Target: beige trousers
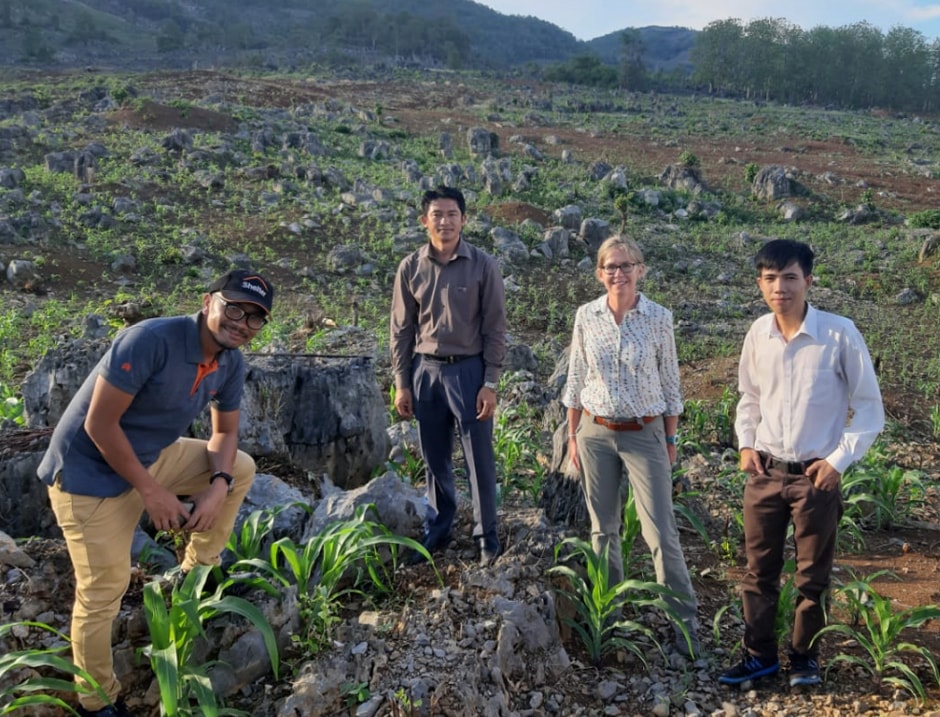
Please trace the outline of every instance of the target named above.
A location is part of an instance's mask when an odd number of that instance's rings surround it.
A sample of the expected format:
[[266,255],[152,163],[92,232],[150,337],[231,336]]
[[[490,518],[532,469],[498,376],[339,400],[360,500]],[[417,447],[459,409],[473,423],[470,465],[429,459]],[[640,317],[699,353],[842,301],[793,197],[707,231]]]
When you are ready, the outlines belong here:
[[[116,497],[104,498],[71,494],[61,491],[57,481],[49,490],[51,505],[66,540],[75,575],[75,595],[71,627],[73,657],[76,665],[89,673],[113,702],[120,692],[120,684],[114,673],[111,644],[112,626],[130,581],[130,554],[134,531],[143,513],[143,504],[138,491],[131,489]],[[226,499],[220,516],[211,531],[191,534],[182,565],[184,571],[197,564],[216,565],[220,564],[220,554],[232,531],[237,513],[255,476],[255,463],[248,454],[238,450],[232,473],[235,479],[234,490]],[[181,437],[162,452],[149,471],[158,483],[179,496],[196,494],[206,488],[210,473],[205,441]],[[85,709],[96,710],[107,706],[95,695],[82,695],[79,700]]]

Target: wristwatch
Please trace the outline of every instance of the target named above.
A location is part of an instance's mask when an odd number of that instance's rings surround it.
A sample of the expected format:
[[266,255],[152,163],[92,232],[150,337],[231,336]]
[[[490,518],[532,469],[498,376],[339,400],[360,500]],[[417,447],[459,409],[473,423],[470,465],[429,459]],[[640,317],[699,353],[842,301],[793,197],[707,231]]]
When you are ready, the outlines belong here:
[[210,486],[216,479],[224,479],[227,485],[227,493],[230,494],[234,491],[234,477],[228,473],[223,471],[215,471],[210,475],[209,482]]
[[497,383],[496,382],[486,381],[483,385],[487,388],[491,390],[496,391],[498,387]]

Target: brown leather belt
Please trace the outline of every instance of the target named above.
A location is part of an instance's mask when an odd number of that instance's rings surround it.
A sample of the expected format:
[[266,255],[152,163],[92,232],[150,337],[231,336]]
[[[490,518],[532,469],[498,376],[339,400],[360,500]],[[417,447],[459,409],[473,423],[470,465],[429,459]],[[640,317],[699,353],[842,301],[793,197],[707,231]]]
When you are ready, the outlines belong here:
[[760,458],[765,470],[770,470],[772,469],[779,470],[791,475],[805,475],[807,467],[821,459],[814,458],[801,462],[790,462],[779,459],[768,453],[764,452],[759,452]]
[[611,421],[602,417],[591,414],[587,409],[583,409],[584,414],[589,417],[594,423],[615,431],[636,431],[643,430],[644,426],[654,421],[657,417],[651,416],[634,417],[625,421]]

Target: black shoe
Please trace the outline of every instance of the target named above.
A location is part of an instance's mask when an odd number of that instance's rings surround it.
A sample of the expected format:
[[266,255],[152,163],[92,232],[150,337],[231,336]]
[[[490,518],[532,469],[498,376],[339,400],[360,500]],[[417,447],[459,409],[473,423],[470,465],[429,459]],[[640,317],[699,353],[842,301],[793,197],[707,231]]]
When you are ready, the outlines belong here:
[[736,685],[762,677],[774,674],[779,670],[779,660],[766,661],[747,653],[740,663],[722,673],[718,679],[719,684]]
[[807,655],[803,655],[792,651],[789,656],[790,660],[790,676],[789,683],[791,687],[819,685],[822,682],[820,674],[818,660],[815,658]]
[[78,714],[82,717],[133,717],[132,713],[128,710],[123,700],[119,698],[114,704],[97,710],[88,710],[82,707],[78,707]]

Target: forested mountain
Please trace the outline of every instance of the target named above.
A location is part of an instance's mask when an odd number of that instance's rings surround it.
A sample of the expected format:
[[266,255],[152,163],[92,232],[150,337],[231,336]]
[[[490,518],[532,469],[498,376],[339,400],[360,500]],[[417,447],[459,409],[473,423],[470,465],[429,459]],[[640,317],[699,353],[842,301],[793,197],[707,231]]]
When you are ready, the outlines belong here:
[[734,19],[715,21],[699,32],[677,27],[620,28],[585,43],[551,23],[532,17],[507,16],[471,0],[215,0],[11,0],[0,0],[0,65],[69,68],[88,66],[134,70],[233,66],[282,71],[322,66],[413,67],[513,71],[534,78],[624,90],[699,91],[764,100],[859,108],[880,107],[919,112],[940,110],[940,41],[929,42],[920,32],[898,26],[886,33],[864,22],[836,28],[819,26],[806,31],[782,19],[761,18],[744,24]]
[[[648,71],[669,73],[677,71],[688,74],[693,70],[689,56],[698,33],[687,28],[650,26],[635,30],[642,45],[641,57]],[[618,30],[587,42],[587,47],[605,63],[614,65],[620,62],[624,51],[623,30]]]
[[345,56],[382,57],[398,63],[437,63],[443,66],[503,69],[528,63],[558,62],[587,50],[587,46],[565,30],[536,18],[504,15],[471,0],[242,0],[236,4],[228,0],[29,0],[0,0],[0,45],[5,48],[3,64],[28,62],[70,64],[119,62],[123,66],[184,66],[188,64],[242,61],[292,65]]

